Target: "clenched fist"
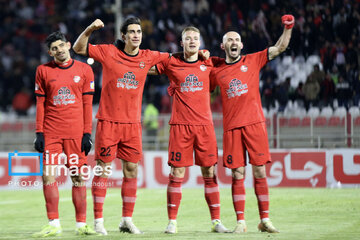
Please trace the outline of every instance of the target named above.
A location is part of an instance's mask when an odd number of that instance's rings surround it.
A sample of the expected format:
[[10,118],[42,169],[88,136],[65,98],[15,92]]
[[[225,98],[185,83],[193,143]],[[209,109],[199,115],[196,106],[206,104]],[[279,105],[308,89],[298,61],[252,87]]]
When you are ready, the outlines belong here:
[[104,27],[104,23],[99,19],[97,19],[89,26],[91,29],[92,30],[97,30]]
[[281,19],[283,24],[284,24],[286,29],[290,29],[293,28],[295,21],[295,19],[293,15],[283,15]]

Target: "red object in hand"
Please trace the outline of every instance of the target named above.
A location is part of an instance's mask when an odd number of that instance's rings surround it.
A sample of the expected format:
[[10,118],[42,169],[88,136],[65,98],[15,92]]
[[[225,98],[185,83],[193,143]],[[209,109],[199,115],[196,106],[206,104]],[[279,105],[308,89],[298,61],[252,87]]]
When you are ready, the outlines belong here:
[[295,21],[295,19],[293,15],[283,15],[281,19],[283,24],[285,25],[285,28],[289,29],[293,28]]

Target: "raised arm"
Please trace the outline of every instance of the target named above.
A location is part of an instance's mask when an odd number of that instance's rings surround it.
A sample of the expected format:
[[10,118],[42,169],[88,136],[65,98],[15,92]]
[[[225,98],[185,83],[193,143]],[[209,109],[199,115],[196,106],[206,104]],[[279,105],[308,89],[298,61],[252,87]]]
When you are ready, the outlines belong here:
[[285,15],[281,17],[282,21],[283,25],[284,23],[284,29],[282,34],[274,46],[271,46],[269,49],[269,60],[271,60],[273,59],[286,50],[290,41],[291,36],[293,27],[295,22],[294,16],[290,15]]
[[73,46],[73,48],[74,52],[80,55],[87,56],[87,46],[89,38],[93,31],[97,30],[104,27],[104,23],[99,19],[97,19],[87,27],[79,36]]

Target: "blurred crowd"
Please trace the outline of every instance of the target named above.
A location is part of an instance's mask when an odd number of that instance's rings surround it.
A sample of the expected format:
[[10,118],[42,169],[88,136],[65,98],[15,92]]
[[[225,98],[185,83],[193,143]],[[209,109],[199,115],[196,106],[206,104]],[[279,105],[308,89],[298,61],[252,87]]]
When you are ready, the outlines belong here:
[[[142,20],[143,36],[142,48],[171,52],[182,51],[179,44],[181,31],[185,26],[193,25],[199,28],[202,34],[202,47],[209,50],[211,55],[224,56],[219,46],[223,35],[227,30],[235,30],[241,34],[244,45],[243,54],[255,52],[275,44],[282,32],[281,18],[282,14],[294,14],[296,21],[289,48],[279,59],[268,64],[261,74],[261,93],[264,107],[269,109],[276,107],[278,111],[283,111],[289,101],[295,101],[306,108],[310,106],[326,106],[337,107],[333,105],[348,107],[359,104],[360,90],[359,66],[360,62],[360,0],[269,0],[265,1],[253,0],[134,0],[132,1],[122,1],[122,17],[138,16]],[[0,33],[0,110],[4,112],[15,110],[19,115],[26,115],[28,109],[35,103],[33,95],[35,72],[37,66],[50,60],[44,41],[47,35],[56,30],[61,30],[73,44],[77,37],[95,18],[100,18],[105,24],[105,28],[95,32],[90,39],[90,43],[113,43],[115,39],[114,32],[115,11],[119,11],[114,6],[115,0],[88,0],[70,1],[40,0],[36,1],[24,0],[1,0],[0,19],[1,24]],[[168,81],[166,77],[151,76],[148,80],[145,89],[144,102],[151,100],[160,113],[170,113],[170,99],[166,92]],[[319,62],[313,65],[310,73],[302,80],[294,81],[293,76],[279,77],[284,69],[279,69],[278,65],[284,57],[308,59],[312,55],[319,56]],[[94,100],[95,104],[99,101],[101,85],[101,65],[97,63],[92,65],[95,75],[97,91]],[[215,111],[221,111],[218,96],[212,99]],[[87,60],[73,54],[74,59]]]

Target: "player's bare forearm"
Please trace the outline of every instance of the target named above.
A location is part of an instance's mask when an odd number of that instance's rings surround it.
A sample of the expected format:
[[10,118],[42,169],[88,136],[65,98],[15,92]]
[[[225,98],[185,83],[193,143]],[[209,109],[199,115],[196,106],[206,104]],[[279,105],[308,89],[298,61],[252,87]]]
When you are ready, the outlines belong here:
[[93,31],[97,30],[103,27],[104,27],[104,23],[99,19],[96,19],[93,23],[88,26],[79,36],[75,42],[73,46],[73,49],[77,54],[85,56],[87,55],[87,47],[88,41]]
[[284,30],[282,34],[277,42],[274,46],[269,48],[269,60],[271,60],[278,56],[280,54],[285,51],[289,44],[292,32],[292,28],[293,28],[295,23],[295,19],[293,15],[284,15],[281,17],[282,23],[283,25],[284,23]]
[[291,38],[292,30],[293,29],[288,29],[284,28],[284,30],[282,34],[278,40],[275,45],[269,48],[269,60],[272,60],[286,50],[289,44]]
[[147,74],[148,75],[159,75],[159,73],[156,68],[155,66],[152,66],[149,70]]

